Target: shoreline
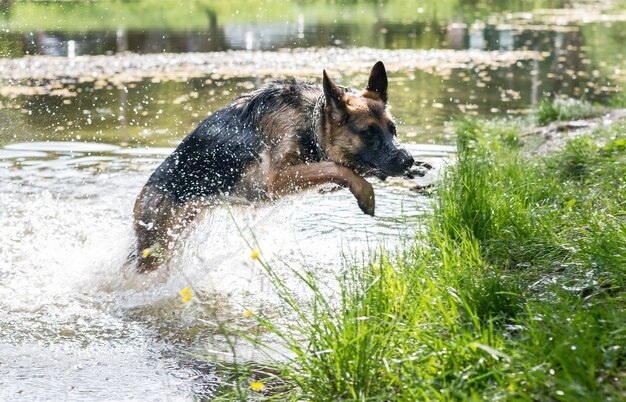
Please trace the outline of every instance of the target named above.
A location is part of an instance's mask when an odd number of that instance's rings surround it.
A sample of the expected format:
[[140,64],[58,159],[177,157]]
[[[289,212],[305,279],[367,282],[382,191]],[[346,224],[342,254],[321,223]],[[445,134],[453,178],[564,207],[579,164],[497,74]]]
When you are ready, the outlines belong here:
[[395,72],[421,70],[438,74],[443,74],[453,68],[470,68],[475,66],[506,67],[523,60],[537,60],[545,56],[539,51],[428,50],[383,50],[368,48],[352,48],[348,49],[326,48],[302,49],[267,51],[248,51],[244,50],[203,53],[168,53],[150,54],[122,53],[114,55],[79,56],[73,57],[47,56],[29,56],[11,59],[0,59],[0,85],[5,86],[19,85],[40,86],[42,81],[63,80],[67,83],[78,83],[104,80],[114,84],[121,84],[149,79],[156,81],[185,81],[192,78],[210,77],[214,79],[230,77],[273,76],[291,76],[300,78],[320,75],[323,69],[344,74],[365,71],[375,60],[384,60],[388,70]]

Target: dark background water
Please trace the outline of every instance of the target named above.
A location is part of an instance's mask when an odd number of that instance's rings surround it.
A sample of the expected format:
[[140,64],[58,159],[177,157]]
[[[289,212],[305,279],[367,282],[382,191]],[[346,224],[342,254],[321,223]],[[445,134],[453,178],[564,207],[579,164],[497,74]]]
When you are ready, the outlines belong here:
[[[455,1],[425,2],[394,0],[383,2],[370,1],[244,2],[168,2],[76,2],[38,3],[5,1],[0,33],[0,56],[17,57],[32,54],[64,56],[97,54],[225,51],[234,49],[265,50],[300,47],[344,47],[365,46],[384,49],[440,49],[500,51],[529,50],[542,52],[542,60],[523,60],[509,67],[481,66],[472,69],[458,68],[437,75],[421,71],[398,72],[392,77],[390,95],[395,115],[404,126],[401,132],[406,140],[417,142],[453,143],[444,130],[444,123],[459,113],[499,116],[525,113],[544,97],[563,96],[607,103],[624,81],[626,25],[620,3],[563,1]],[[45,94],[16,94],[8,90],[0,99],[0,141],[44,139],[69,140],[77,139],[161,146],[173,145],[204,116],[228,103],[235,96],[266,81],[267,76],[213,80],[194,79],[187,82],[137,82],[128,87],[105,85],[61,83],[73,97]],[[347,85],[362,86],[362,76],[341,75],[339,71],[333,73]]]

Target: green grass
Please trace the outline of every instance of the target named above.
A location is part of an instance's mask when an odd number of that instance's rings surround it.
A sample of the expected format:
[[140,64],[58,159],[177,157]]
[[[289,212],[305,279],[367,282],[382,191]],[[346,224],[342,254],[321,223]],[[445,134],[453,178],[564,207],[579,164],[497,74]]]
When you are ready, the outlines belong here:
[[616,93],[610,98],[609,105],[615,108],[626,108],[626,93],[625,91],[621,91]]
[[266,388],[260,393],[242,387],[228,398],[262,397],[283,400],[506,400],[619,401],[626,396],[626,295],[624,287],[626,261],[626,125],[621,124],[570,140],[565,147],[544,158],[528,155],[519,139],[520,123],[508,121],[461,120],[456,124],[459,143],[458,162],[447,171],[436,192],[434,213],[421,236],[409,240],[397,253],[379,249],[366,264],[349,263],[339,280],[341,288],[337,297],[328,296],[313,273],[299,276],[313,296],[311,304],[302,303],[267,264],[262,264],[289,308],[297,318],[286,326],[257,317],[266,330],[280,338],[292,355],[288,361],[274,364],[272,374],[263,378]]
[[605,110],[601,107],[588,102],[571,98],[565,99],[558,98],[554,100],[543,99],[540,103],[535,111],[535,115],[538,125],[544,125],[556,121],[562,121],[582,119],[598,116]]

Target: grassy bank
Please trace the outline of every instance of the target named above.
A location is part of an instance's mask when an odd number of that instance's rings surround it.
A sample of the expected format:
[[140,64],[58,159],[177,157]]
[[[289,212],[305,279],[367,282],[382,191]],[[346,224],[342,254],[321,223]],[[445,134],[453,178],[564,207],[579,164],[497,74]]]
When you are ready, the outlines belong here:
[[482,0],[467,2],[456,0],[387,0],[383,2],[375,2],[367,0],[335,1],[331,0],[255,0],[235,0],[231,1],[207,0],[180,1],[176,0],[154,0],[44,1],[22,0],[8,2],[0,11],[0,27],[22,32],[46,30],[79,31],[130,29],[168,29],[172,30],[207,29],[210,16],[216,16],[218,24],[231,23],[272,22],[276,23],[295,22],[302,18],[320,23],[346,22],[368,24],[384,21],[390,23],[425,21],[447,21],[463,17],[484,17],[492,12],[507,11],[528,11],[534,8],[562,8],[566,2],[562,0],[535,0],[530,3],[507,0],[494,2]]
[[[263,0],[259,1],[241,0],[230,1],[208,0],[198,0],[183,2],[175,0],[140,0],[134,1],[103,0],[99,1],[17,1],[11,4],[4,13],[0,9],[0,25],[17,31],[42,30],[84,31],[99,30],[115,30],[121,27],[128,29],[168,29],[173,30],[208,29],[209,17],[214,16],[218,24],[229,23],[248,24],[252,22],[276,23],[295,22],[303,16],[311,20],[321,22],[345,21],[371,23],[382,17],[389,21],[416,20],[425,20],[430,18],[449,19],[464,12],[458,0],[446,0],[423,2],[416,0],[389,0],[384,8],[375,3],[367,1],[354,1],[343,3],[331,1]],[[418,14],[416,10],[419,6],[424,7],[424,11]],[[471,12],[477,7],[469,7]],[[410,15],[405,11],[411,9]]]
[[283,339],[296,358],[275,368],[278,374],[254,379],[265,384],[261,391],[241,387],[239,397],[258,396],[312,400],[623,400],[626,394],[626,295],[624,287],[626,259],[626,125],[621,124],[570,140],[565,147],[544,157],[534,156],[524,148],[519,125],[506,121],[461,120],[456,125],[459,149],[458,162],[447,171],[434,197],[435,211],[422,236],[409,240],[402,251],[394,253],[380,251],[366,266],[354,264],[341,277],[341,298],[329,300],[313,277],[302,277],[316,296],[312,305],[303,308],[276,276],[274,281],[289,306],[301,315],[288,331],[258,317],[265,327]]

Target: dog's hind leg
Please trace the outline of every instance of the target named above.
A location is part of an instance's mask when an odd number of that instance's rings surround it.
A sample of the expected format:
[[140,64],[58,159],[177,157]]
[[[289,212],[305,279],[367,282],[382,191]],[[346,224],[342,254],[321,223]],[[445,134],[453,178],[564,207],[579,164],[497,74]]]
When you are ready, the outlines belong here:
[[197,209],[192,207],[190,203],[178,204],[169,195],[153,185],[146,185],[137,199],[134,210],[134,228],[137,240],[136,248],[137,260],[137,271],[141,273],[155,270],[167,259],[169,251],[179,233],[183,230],[189,221],[195,216]]
[[135,203],[134,210],[134,227],[136,238],[137,271],[142,273],[154,270],[160,265],[164,258],[163,252],[169,239],[167,239],[167,216],[171,211],[173,203],[165,192],[152,185],[146,185],[142,190]]

